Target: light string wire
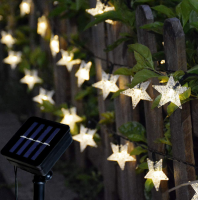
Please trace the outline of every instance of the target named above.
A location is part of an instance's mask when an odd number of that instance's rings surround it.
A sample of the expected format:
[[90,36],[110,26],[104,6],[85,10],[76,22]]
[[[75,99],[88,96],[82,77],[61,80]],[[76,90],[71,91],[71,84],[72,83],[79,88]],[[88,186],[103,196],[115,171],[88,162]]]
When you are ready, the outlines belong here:
[[18,185],[17,172],[17,168],[15,165],[14,167],[15,181],[15,200],[18,200]]

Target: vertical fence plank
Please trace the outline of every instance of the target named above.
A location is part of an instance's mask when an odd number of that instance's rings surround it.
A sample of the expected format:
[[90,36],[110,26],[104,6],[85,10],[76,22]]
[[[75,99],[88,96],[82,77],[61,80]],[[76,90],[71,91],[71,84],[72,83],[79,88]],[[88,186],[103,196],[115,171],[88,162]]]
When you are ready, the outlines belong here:
[[[195,164],[194,157],[193,148],[192,131],[191,118],[190,107],[190,103],[186,103],[182,106],[182,110],[178,109],[171,115],[170,120],[171,133],[172,149],[173,156],[178,157],[176,158]],[[186,52],[185,43],[185,35],[179,19],[176,18],[166,19],[164,26],[164,44],[166,59],[166,65],[168,70],[172,70],[174,71],[178,70],[182,70],[186,71],[187,69]],[[193,168],[174,161],[174,172],[175,184],[176,186],[185,182],[192,181],[196,179],[195,174],[195,169]],[[194,193],[190,186],[177,189],[176,193],[177,199],[182,200],[190,200]]]
[[[163,137],[163,121],[162,108],[158,108],[152,109],[152,102],[145,101],[144,104],[145,114],[146,128],[148,145],[153,148],[161,152],[165,151],[164,150],[164,145],[162,144],[158,144],[154,143],[155,140]],[[154,22],[154,18],[150,7],[146,5],[142,5],[137,8],[136,13],[136,21],[138,37],[138,42],[142,44],[147,46],[151,51],[151,53],[156,53],[157,51],[155,36],[155,35],[145,30],[140,28],[142,26],[146,24],[152,23]],[[156,192],[154,188],[152,191],[152,196],[153,200],[157,200],[160,199],[164,200],[168,199],[168,194],[163,192],[168,189],[167,188],[167,182],[163,181],[161,182],[161,186],[160,188],[162,193],[158,192]],[[152,85],[158,84],[158,80],[154,79],[152,79],[152,81],[148,88],[148,93],[152,99],[155,99],[157,95],[158,95],[156,91],[153,90]],[[160,157],[157,156],[158,160]]]
[[[142,175],[137,175],[135,172],[136,162],[127,162],[123,172],[118,165],[117,174],[118,178],[117,185],[120,199],[134,200],[138,199],[140,200],[144,199],[144,192],[143,179]],[[115,106],[116,126],[117,133],[119,127],[123,124],[133,120],[137,120],[132,108],[131,98],[125,95],[121,94],[119,97],[115,98],[114,102]],[[128,61],[127,47],[125,43],[120,45],[114,50],[109,53],[109,60],[115,63],[128,66],[129,62]],[[128,28],[120,22],[117,22],[113,25],[107,25],[108,37],[108,44],[111,44],[116,41],[119,37],[121,33],[125,32],[129,32]],[[121,75],[118,80],[118,84],[120,89],[127,89],[127,85],[130,81],[130,77]],[[131,59],[130,60],[130,65],[132,66],[134,62],[134,57],[130,55]],[[134,147],[134,143],[129,143],[129,148],[131,151]],[[114,67],[115,70],[119,68],[119,65]],[[127,143],[123,139],[122,144]]]

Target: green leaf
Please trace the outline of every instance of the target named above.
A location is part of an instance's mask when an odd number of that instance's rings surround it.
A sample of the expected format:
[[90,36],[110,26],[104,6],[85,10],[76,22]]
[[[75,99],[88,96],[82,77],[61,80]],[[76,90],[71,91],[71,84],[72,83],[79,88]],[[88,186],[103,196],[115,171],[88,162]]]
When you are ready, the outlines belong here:
[[166,138],[159,138],[155,140],[155,143],[159,143],[166,144],[172,146],[172,144],[170,140]]
[[193,67],[186,72],[190,73],[193,73],[198,74],[198,65],[197,65]]
[[139,155],[143,153],[147,153],[148,152],[145,148],[144,150],[141,146],[139,146],[135,148],[131,151],[130,155]]
[[161,94],[157,96],[153,102],[152,106],[152,110],[153,109],[158,106],[162,96]]
[[135,0],[136,3],[142,3],[151,2],[155,0]]
[[140,164],[139,163],[138,168],[144,169],[148,169],[148,163],[146,162],[144,162]]
[[198,12],[198,1],[196,0],[188,0],[188,2],[189,2],[193,9],[194,10],[197,12]]
[[158,61],[165,60],[165,55],[164,51],[159,51],[161,52],[154,53],[152,56],[153,61]]
[[183,70],[179,70],[177,71],[173,74],[174,80],[178,80],[182,77],[181,76],[185,75],[185,72]]
[[145,182],[145,189],[147,192],[151,191],[154,186],[152,179],[147,179]]
[[134,72],[136,72],[140,71],[145,68],[144,66],[138,63],[132,68],[133,73]]
[[160,83],[164,83],[168,82],[169,78],[168,76],[162,76],[157,78],[160,80]]
[[179,95],[181,101],[186,99],[190,97],[191,93],[191,88],[188,88],[185,92]]
[[76,94],[75,99],[77,100],[81,100],[88,95],[93,91],[93,88],[92,87],[88,87],[84,90],[81,90],[80,92]]
[[144,69],[136,73],[132,81],[132,84],[129,86],[133,87],[139,83],[141,83],[148,80],[149,79],[155,77],[160,77],[160,75],[152,71],[147,69]]
[[113,99],[119,96],[121,92],[125,90],[126,89],[121,89],[117,91],[118,92],[113,93],[112,97],[110,98]]
[[120,68],[118,68],[114,73],[114,75],[122,75],[133,76],[134,74],[132,70],[132,68],[122,67]]
[[198,22],[192,22],[194,23],[190,23],[191,27],[193,27],[197,29],[198,29]]
[[132,141],[139,141],[146,142],[145,131],[145,127],[144,129],[143,125],[138,122],[132,121],[134,122],[128,122],[124,124],[119,127],[119,132],[123,134],[125,136]]
[[99,124],[111,124],[115,122],[115,113],[113,112],[104,112],[106,113],[102,113],[101,116],[104,117],[104,118],[99,121]]
[[195,29],[196,28],[198,28],[198,23],[197,23],[198,21],[198,13],[193,10],[194,11],[191,11],[189,19],[190,27],[190,28],[194,27],[190,24],[193,23],[195,23],[196,25]]
[[156,33],[163,35],[163,29],[164,23],[160,22],[156,22],[148,24],[147,24],[140,27],[140,28],[155,32]]
[[131,50],[135,52],[135,57],[138,63],[142,64],[143,65],[147,66],[152,69],[154,69],[154,64],[152,59],[152,55],[149,48],[141,44],[137,43],[136,44],[128,45],[130,51]]
[[149,155],[145,155],[140,158],[140,163],[143,163],[148,156]]
[[159,12],[164,14],[169,18],[177,17],[176,16],[176,15],[173,11],[173,10],[163,5],[161,5],[157,6],[151,8]]

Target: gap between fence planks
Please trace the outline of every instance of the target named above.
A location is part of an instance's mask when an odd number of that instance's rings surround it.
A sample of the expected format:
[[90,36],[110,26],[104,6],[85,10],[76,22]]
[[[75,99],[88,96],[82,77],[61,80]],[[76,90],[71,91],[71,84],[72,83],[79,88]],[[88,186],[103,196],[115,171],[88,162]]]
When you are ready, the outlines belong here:
[[[190,103],[188,102],[182,105],[182,110],[178,109],[170,116],[171,138],[172,146],[172,150],[173,156],[184,161],[189,162],[195,164],[194,157],[193,147],[191,118],[190,107]],[[164,44],[166,59],[166,66],[168,70],[182,70],[186,71],[187,69],[186,51],[185,44],[185,35],[179,19],[175,18],[171,18],[166,20],[164,24]],[[189,181],[194,181],[196,178],[195,173],[195,169],[192,167],[184,165],[175,161],[173,162],[174,170],[174,177],[176,186]],[[178,200],[190,200],[194,194],[194,190],[190,187],[181,188],[176,191],[176,196]]]

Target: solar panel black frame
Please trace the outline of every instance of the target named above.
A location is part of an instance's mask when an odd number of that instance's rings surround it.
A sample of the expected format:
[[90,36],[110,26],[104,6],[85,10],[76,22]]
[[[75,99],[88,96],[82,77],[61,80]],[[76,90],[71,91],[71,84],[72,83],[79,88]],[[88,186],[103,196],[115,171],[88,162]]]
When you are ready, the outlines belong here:
[[[52,121],[36,117],[30,117],[23,125],[9,141],[1,151],[1,154],[5,156],[9,161],[9,162],[18,167],[31,173],[44,176],[47,174],[72,142],[72,135],[71,137],[69,126]],[[32,139],[36,139],[31,142],[29,136],[36,131],[43,123],[44,127],[40,131],[36,137]],[[35,141],[44,134],[47,129],[51,129],[44,138],[43,143],[39,143]],[[50,142],[49,144],[50,146],[42,144],[54,133],[55,129],[58,131]],[[38,123],[30,132],[28,138],[23,138],[25,133],[34,123]],[[28,157],[23,157],[33,145],[37,147],[30,153]],[[45,146],[39,155],[34,160],[33,157],[43,145]],[[11,150],[22,137],[23,140],[15,150],[11,152]],[[29,143],[21,154],[17,154],[27,141]],[[52,129],[47,127],[53,127]],[[37,144],[39,145],[34,145]]]

